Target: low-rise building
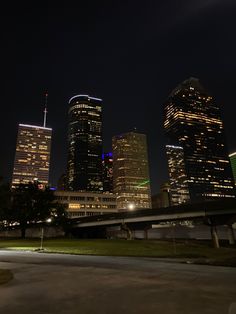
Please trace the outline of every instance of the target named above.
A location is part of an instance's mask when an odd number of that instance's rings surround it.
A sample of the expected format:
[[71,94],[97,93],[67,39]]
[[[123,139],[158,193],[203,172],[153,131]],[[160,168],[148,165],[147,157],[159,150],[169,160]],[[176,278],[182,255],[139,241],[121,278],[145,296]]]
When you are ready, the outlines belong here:
[[70,218],[74,218],[82,216],[89,216],[110,213],[118,212],[117,208],[116,195],[109,193],[97,193],[91,192],[69,191],[55,191],[55,197],[58,202],[66,205],[66,209]]

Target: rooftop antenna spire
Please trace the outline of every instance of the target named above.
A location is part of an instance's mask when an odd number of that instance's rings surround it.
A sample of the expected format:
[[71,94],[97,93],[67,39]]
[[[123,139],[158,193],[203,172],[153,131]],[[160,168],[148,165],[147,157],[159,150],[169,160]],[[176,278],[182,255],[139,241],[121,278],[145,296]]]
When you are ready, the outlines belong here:
[[47,104],[48,94],[46,91],[45,96],[45,105],[44,114],[44,118],[43,127],[45,128],[46,127],[46,123],[47,113],[48,112],[47,109]]

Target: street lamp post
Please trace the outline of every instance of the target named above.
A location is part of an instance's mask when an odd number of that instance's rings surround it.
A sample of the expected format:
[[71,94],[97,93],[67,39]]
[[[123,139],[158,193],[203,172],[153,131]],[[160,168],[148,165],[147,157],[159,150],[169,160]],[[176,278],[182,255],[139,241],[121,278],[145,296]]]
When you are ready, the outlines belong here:
[[44,231],[44,227],[42,227],[41,230],[41,238],[40,236],[41,239],[40,250],[43,250],[43,241]]
[[173,228],[172,229],[173,235],[172,233],[172,237],[173,245],[174,252],[175,256],[177,252],[176,248],[176,244],[175,231],[175,224],[173,221],[172,226]]
[[[40,246],[40,250],[43,250],[43,246],[44,232],[44,226],[42,226],[41,230],[41,234],[40,239],[41,237]],[[49,218],[45,221],[48,223],[49,223],[53,220],[50,218]]]

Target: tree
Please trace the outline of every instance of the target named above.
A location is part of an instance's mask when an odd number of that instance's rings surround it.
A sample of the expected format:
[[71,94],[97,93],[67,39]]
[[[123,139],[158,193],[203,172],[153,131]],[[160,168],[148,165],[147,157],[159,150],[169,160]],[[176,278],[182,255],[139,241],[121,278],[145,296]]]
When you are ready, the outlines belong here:
[[0,222],[2,225],[4,221],[8,221],[10,213],[9,211],[11,204],[11,192],[9,184],[3,182],[3,178],[1,176],[0,179]]
[[48,218],[54,219],[58,222],[61,222],[66,216],[65,208],[56,203],[53,191],[51,191],[49,187],[42,188],[38,181],[33,183],[25,184],[20,184],[16,189],[12,190],[11,197],[11,205],[9,211],[8,220],[14,221],[19,223],[21,231],[21,237],[25,239],[25,233],[30,224],[38,222],[44,223]]

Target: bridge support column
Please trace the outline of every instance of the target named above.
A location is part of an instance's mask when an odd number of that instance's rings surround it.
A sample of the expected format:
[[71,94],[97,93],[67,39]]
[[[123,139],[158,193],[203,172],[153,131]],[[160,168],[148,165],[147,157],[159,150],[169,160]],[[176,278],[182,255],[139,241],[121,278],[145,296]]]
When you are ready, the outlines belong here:
[[151,228],[152,230],[152,224],[150,224],[145,226],[144,225],[143,232],[143,239],[148,240],[149,238],[149,233],[148,232]]
[[144,228],[144,239],[147,240],[148,240],[148,231],[149,229],[148,228]]
[[122,222],[121,229],[125,231],[126,231],[127,239],[128,240],[132,240],[132,232],[130,228],[124,223],[124,225]]
[[234,245],[235,243],[235,238],[234,231],[231,225],[228,225],[228,235],[229,243],[230,245]]
[[211,226],[211,234],[213,242],[214,248],[218,248],[220,247],[219,242],[219,240],[217,232],[216,226]]

